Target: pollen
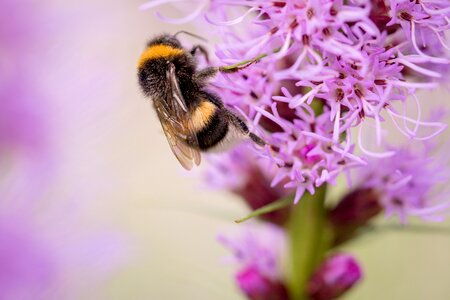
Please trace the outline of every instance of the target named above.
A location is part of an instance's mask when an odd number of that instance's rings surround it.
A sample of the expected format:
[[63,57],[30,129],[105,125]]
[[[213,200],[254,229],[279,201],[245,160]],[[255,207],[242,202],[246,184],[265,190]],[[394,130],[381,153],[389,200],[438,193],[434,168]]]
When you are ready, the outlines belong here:
[[140,68],[148,61],[152,59],[165,58],[171,57],[183,54],[183,50],[181,49],[174,48],[170,46],[166,45],[154,45],[149,47],[142,53],[142,54],[138,61],[137,66],[139,68]]
[[213,116],[215,112],[217,107],[212,103],[208,101],[203,101],[195,110],[192,115],[192,120],[194,128],[197,131],[202,129],[206,126]]

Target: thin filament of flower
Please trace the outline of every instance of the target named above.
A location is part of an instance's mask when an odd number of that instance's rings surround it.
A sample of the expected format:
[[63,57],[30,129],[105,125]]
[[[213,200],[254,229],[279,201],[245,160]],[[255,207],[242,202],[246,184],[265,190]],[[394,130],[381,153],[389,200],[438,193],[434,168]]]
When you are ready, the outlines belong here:
[[340,154],[344,157],[346,157],[355,161],[361,164],[362,165],[367,165],[367,162],[363,160],[357,156],[347,152],[345,152],[341,149],[335,146],[331,146],[332,150]]
[[412,209],[409,211],[412,215],[419,216],[427,215],[432,214],[437,212],[441,212],[443,210],[450,208],[450,202],[445,202],[447,203],[444,203],[430,207],[417,209]]
[[414,49],[421,55],[427,58],[432,62],[446,64],[450,63],[450,60],[443,58],[439,58],[430,56],[422,52],[419,48],[416,41],[415,32],[415,22],[413,21],[410,22],[411,28],[411,39]]
[[389,157],[395,155],[396,152],[394,151],[388,151],[380,153],[373,152],[368,150],[363,146],[362,139],[362,127],[363,129],[362,123],[361,125],[358,129],[358,145],[362,152],[363,152],[368,155],[373,157],[382,158]]
[[258,10],[260,8],[255,7],[251,7],[253,8],[248,9],[244,14],[234,19],[226,21],[215,21],[211,19],[208,15],[209,14],[205,14],[205,19],[210,23],[217,26],[229,26],[238,24],[242,22],[247,16],[253,12]]
[[[274,77],[275,77],[276,80],[286,79],[290,78],[289,74],[290,75],[296,71],[297,70],[304,59],[307,53],[307,48],[309,47],[304,47],[302,51],[292,66],[282,71],[277,72]],[[292,78],[297,78],[296,76],[292,76]]]
[[438,87],[438,83],[434,82],[407,82],[399,80],[389,80],[387,81],[393,84],[394,85],[409,88],[428,89],[432,89]]
[[280,126],[285,132],[290,133],[292,132],[292,129],[279,119],[276,118],[271,114],[263,109],[259,107],[254,107],[254,108],[258,113],[263,115]]
[[285,41],[279,52],[276,55],[275,53],[274,59],[276,59],[278,60],[285,56],[288,50],[291,43],[292,37],[292,30],[289,30],[285,39]]
[[323,85],[324,84],[321,84],[315,87],[310,91],[301,97],[298,101],[289,103],[289,108],[295,108],[301,105],[309,99],[311,101],[312,101],[314,97],[319,91]]
[[442,75],[439,73],[416,65],[403,58],[396,58],[395,61],[408,67],[412,69],[417,72],[427,76],[438,78],[441,78]]
[[162,20],[169,23],[176,24],[184,24],[192,21],[200,15],[200,14],[205,8],[208,4],[208,0],[206,0],[201,2],[201,3],[193,12],[182,18],[177,19],[175,18],[170,18],[163,16],[158,10],[155,14]]
[[273,37],[277,36],[277,34],[275,34],[275,35],[270,32],[265,34],[263,39],[262,40],[247,51],[247,57],[253,57],[260,53],[261,53],[261,51],[269,42]]
[[430,26],[430,29],[434,32],[438,39],[440,43],[445,49],[450,50],[450,46],[448,46],[445,42],[443,38],[439,33],[434,27]]
[[[426,122],[414,120],[406,116],[402,116],[396,113],[395,113],[393,109],[389,108],[388,110],[387,108],[388,113],[396,126],[400,131],[402,133],[406,136],[410,138],[413,138],[417,140],[426,140],[431,138],[439,134],[440,133],[447,127],[446,124],[437,122]],[[436,131],[429,135],[424,137],[420,137],[412,136],[403,130],[398,124],[394,117],[407,120],[407,121],[412,123],[427,127],[435,127],[439,128]]]
[[307,131],[301,131],[301,134],[306,136],[314,138],[320,141],[328,143],[333,144],[333,140],[316,133]]
[[337,106],[337,110],[335,116],[333,132],[333,140],[336,144],[339,140],[340,131],[339,133],[340,118],[340,115],[341,105],[338,104]]
[[144,4],[143,4],[138,8],[141,10],[145,10],[153,8],[159,6],[163,4],[166,4],[179,2],[183,2],[186,0],[153,0],[155,1],[148,2]]
[[[380,118],[379,114],[375,114],[374,118],[375,118],[376,137],[377,145],[380,146],[381,144],[381,125]],[[362,123],[361,126],[362,128]]]
[[378,37],[380,34],[377,28],[375,28],[371,27],[372,23],[359,22],[354,25],[355,28],[359,28],[360,30],[360,36],[362,36],[366,33],[370,34],[372,36]]
[[353,126],[353,123],[357,118],[359,114],[359,111],[357,110],[355,110],[352,114],[347,120],[341,128],[340,130],[343,132],[348,130],[349,128]]
[[226,44],[220,44],[219,47],[223,50],[244,50],[248,47],[253,45],[256,43],[260,44],[259,43],[263,42],[269,38],[270,38],[270,34],[269,33],[265,33],[255,38],[249,40],[245,42],[238,41],[232,42],[234,41],[230,41]]
[[350,151],[351,145],[352,147],[351,138],[351,132],[350,129],[347,133],[346,131],[346,142],[343,150],[345,151],[343,152],[347,152]]
[[[311,71],[307,71],[309,72],[309,76],[313,76],[321,71],[323,63],[323,60],[311,47],[307,47],[307,51],[314,59],[316,63],[315,62],[314,66]],[[299,76],[301,76],[300,73]]]
[[[412,94],[413,98],[414,99],[417,106],[417,121],[420,121],[421,117],[421,106],[417,97],[415,94]],[[416,123],[414,130],[410,132],[414,135],[412,136],[415,136],[419,128],[419,123]],[[405,126],[405,127],[409,132],[409,129],[406,124],[406,120],[404,124]],[[406,112],[406,101],[404,105],[405,109],[405,114]]]
[[[432,15],[436,15],[445,14],[449,12],[450,12],[450,7],[448,7],[440,9],[430,9],[426,7],[425,3],[423,3],[419,2],[424,10],[425,11],[430,14]],[[441,4],[442,2],[442,1],[438,1],[434,3]]]
[[412,175],[409,175],[396,182],[391,184],[388,184],[385,186],[386,190],[390,190],[393,191],[397,190],[401,188],[407,184],[414,178]]

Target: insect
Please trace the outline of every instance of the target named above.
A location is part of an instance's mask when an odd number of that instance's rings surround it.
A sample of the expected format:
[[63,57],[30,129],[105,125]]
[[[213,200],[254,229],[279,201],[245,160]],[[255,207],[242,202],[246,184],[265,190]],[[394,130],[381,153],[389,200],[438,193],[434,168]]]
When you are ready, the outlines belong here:
[[145,95],[151,98],[164,132],[173,153],[184,168],[190,170],[194,165],[199,165],[201,160],[201,152],[212,151],[224,151],[243,139],[249,138],[257,144],[262,146],[266,143],[258,136],[250,132],[245,122],[233,112],[226,108],[220,97],[207,89],[209,80],[219,72],[236,72],[250,64],[228,68],[220,67],[207,67],[201,70],[197,70],[196,52],[200,50],[208,61],[207,51],[199,44],[188,50],[183,48],[176,35],[162,34],[149,41],[137,64],[139,83]]

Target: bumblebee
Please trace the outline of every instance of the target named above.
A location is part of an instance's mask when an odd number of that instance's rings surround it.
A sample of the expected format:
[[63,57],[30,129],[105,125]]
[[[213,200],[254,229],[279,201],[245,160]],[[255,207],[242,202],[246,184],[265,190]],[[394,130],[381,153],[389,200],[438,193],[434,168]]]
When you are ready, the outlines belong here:
[[250,132],[245,122],[233,112],[225,107],[220,97],[207,89],[208,81],[219,72],[236,72],[248,65],[230,68],[216,67],[207,67],[201,70],[197,70],[197,62],[195,56],[198,50],[208,59],[207,51],[199,44],[189,50],[185,49],[175,35],[163,34],[149,41],[137,64],[139,83],[145,95],[151,98],[164,132],[173,153],[184,168],[190,170],[194,165],[199,165],[201,160],[200,152],[213,151],[224,151],[243,139],[249,138],[262,147],[266,143],[258,136]]

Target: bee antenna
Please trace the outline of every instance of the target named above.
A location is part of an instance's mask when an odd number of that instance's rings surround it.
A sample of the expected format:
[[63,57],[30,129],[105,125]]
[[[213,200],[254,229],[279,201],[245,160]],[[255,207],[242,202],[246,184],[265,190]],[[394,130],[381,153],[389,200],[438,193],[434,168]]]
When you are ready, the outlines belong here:
[[205,42],[208,42],[208,40],[198,35],[185,31],[181,30],[183,31],[179,31],[174,34],[173,37],[175,37],[179,34],[183,34],[182,33],[196,38],[201,40]]

